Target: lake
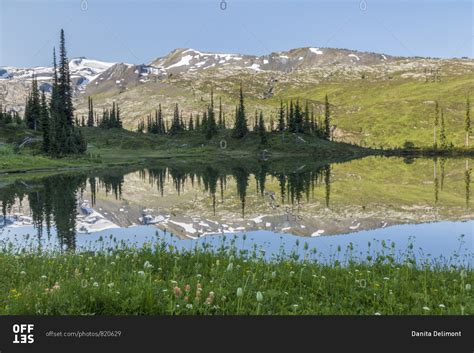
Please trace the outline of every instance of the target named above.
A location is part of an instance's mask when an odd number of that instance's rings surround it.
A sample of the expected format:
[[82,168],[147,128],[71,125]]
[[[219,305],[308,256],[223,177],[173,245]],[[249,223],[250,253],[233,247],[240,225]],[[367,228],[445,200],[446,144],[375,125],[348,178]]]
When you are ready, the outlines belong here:
[[263,161],[227,160],[210,164],[185,160],[178,161],[162,160],[135,167],[118,167],[88,171],[74,171],[52,175],[21,175],[0,177],[0,199],[3,214],[0,218],[0,243],[5,247],[74,250],[81,251],[124,244],[141,246],[145,243],[163,241],[177,248],[190,248],[203,245],[215,247],[230,243],[245,251],[256,249],[267,259],[283,251],[321,260],[342,256],[350,247],[352,255],[363,260],[368,253],[386,248],[401,255],[411,243],[415,254],[419,259],[441,257],[448,262],[462,262],[472,266],[472,249],[474,233],[474,215],[470,198],[472,181],[471,170],[472,160],[442,158],[426,159],[422,158],[412,159],[393,157],[368,157],[342,162],[308,160],[304,159]]

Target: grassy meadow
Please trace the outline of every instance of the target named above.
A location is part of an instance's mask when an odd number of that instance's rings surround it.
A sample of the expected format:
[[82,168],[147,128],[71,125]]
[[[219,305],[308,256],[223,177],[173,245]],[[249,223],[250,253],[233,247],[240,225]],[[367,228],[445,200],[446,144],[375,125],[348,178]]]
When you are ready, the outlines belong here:
[[315,261],[316,251],[303,244],[296,246],[304,248],[303,255],[281,253],[268,261],[263,258],[264,254],[258,249],[251,251],[238,251],[232,243],[216,249],[202,247],[184,251],[164,243],[159,243],[138,249],[120,244],[111,251],[105,244],[98,252],[82,252],[16,253],[7,248],[0,252],[0,314],[63,315],[302,315],[310,314],[325,315],[471,315],[474,311],[474,299],[471,287],[474,279],[472,269],[453,266],[445,259],[416,262],[414,254],[415,250],[409,245],[404,254],[395,254],[391,244],[383,243],[360,261],[352,261],[354,248],[340,249],[325,262]]

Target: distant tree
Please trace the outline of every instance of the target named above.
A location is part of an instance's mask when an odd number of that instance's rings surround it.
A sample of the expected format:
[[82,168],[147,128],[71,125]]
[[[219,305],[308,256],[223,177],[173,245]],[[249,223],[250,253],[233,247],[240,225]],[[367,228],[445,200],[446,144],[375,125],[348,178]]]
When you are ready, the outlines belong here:
[[177,103],[176,102],[175,106],[173,118],[171,127],[169,130],[169,134],[174,135],[178,133],[182,130],[182,126],[180,120],[179,108]]
[[285,129],[286,128],[285,123],[285,112],[284,108],[283,101],[280,101],[279,117],[278,122],[278,130],[279,132],[283,132]]
[[87,126],[89,127],[93,127],[94,125],[94,115],[93,102],[92,97],[88,97],[88,113]]
[[188,131],[193,131],[194,129],[194,127],[193,114],[191,113],[188,126]]
[[235,138],[240,139],[246,136],[248,132],[248,129],[246,116],[244,102],[244,97],[242,88],[242,84],[240,87],[240,93],[239,104],[236,110],[235,123],[234,130],[233,128],[232,136]]
[[302,132],[307,134],[311,133],[311,127],[310,114],[308,101],[306,101],[304,115],[304,119]]
[[41,129],[43,133],[43,137],[42,148],[43,152],[47,154],[50,152],[50,118],[48,108],[48,104],[46,100],[45,92],[43,91],[42,90],[41,98],[40,115]]
[[328,97],[328,96],[326,93],[325,100],[325,106],[324,125],[324,138],[328,140],[330,140],[331,136],[330,125],[331,124],[330,107]]
[[218,129],[225,129],[225,123],[223,114],[222,101],[220,96],[219,99],[219,110],[218,125]]
[[207,110],[207,121],[206,125],[205,134],[206,139],[210,140],[217,132],[217,126],[215,118],[214,105],[213,95],[213,91],[211,88],[211,100]]
[[41,107],[40,100],[40,96],[38,86],[37,79],[35,75],[33,75],[32,80],[31,89],[28,97],[26,102],[25,113],[25,119],[27,127],[32,130],[41,130],[40,119],[40,111]]
[[290,104],[288,122],[288,131],[293,133],[297,131],[296,128],[296,123],[295,118],[293,101],[291,100],[290,99]]
[[258,133],[260,137],[261,141],[262,146],[263,145],[267,143],[267,134],[266,130],[263,116],[263,112],[262,111],[260,112],[258,128]]
[[440,136],[440,145],[442,149],[446,149],[447,147],[446,133],[445,128],[445,123],[444,112],[445,111],[441,110],[441,117]]
[[465,144],[467,148],[469,145],[469,136],[471,131],[471,127],[470,108],[470,101],[469,97],[467,97],[466,102],[466,107],[465,126],[465,134],[466,132],[465,140]]
[[440,116],[439,109],[439,105],[438,101],[435,101],[435,108],[433,124],[434,130],[433,137],[434,141],[433,146],[436,150],[437,146],[437,134],[438,134],[437,130],[439,123],[439,114]]

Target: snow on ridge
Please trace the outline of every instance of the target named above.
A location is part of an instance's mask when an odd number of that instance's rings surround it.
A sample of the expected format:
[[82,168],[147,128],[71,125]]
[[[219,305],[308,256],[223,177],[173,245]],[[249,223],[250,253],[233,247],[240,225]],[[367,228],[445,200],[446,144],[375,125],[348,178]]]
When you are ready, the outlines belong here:
[[353,54],[350,54],[347,56],[355,58],[357,61],[360,61],[360,59],[357,55]]
[[176,67],[185,66],[189,66],[190,62],[194,57],[195,56],[190,55],[186,55],[182,57],[181,60],[176,63],[169,66],[165,69],[170,69]]
[[322,55],[323,54],[323,50],[322,52],[319,48],[309,48],[310,51],[314,54],[318,55]]

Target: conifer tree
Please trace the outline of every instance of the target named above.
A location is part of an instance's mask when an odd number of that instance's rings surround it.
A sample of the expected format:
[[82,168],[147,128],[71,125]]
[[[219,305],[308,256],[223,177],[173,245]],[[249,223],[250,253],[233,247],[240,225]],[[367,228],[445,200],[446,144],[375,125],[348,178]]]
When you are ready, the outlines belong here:
[[206,139],[211,139],[217,132],[217,126],[215,118],[214,108],[213,91],[211,88],[211,101],[207,111],[207,120],[205,132]]
[[242,85],[240,87],[240,93],[239,104],[237,108],[236,107],[235,125],[233,130],[232,135],[235,138],[240,139],[247,135],[248,131],[247,121],[246,116],[244,102],[244,98],[243,94]]
[[308,101],[306,101],[304,114],[303,131],[301,132],[308,134],[311,132],[311,126],[310,117],[309,106]]
[[193,131],[194,129],[194,127],[193,114],[191,113],[188,126],[188,131]]
[[195,130],[199,130],[201,129],[200,118],[199,114],[198,113],[196,120]]
[[41,96],[40,119],[41,125],[41,129],[43,133],[42,149],[45,154],[46,152],[46,154],[50,152],[50,119],[49,115],[48,106],[44,90],[43,89]]
[[294,113],[294,107],[293,102],[291,99],[290,103],[288,123],[288,128],[289,132],[296,132],[296,127]]
[[465,126],[465,134],[466,132],[465,140],[465,144],[467,148],[469,145],[469,136],[471,131],[471,127],[470,108],[470,101],[469,97],[467,97],[466,102],[466,107]]
[[433,127],[434,125],[434,132],[433,137],[434,141],[433,145],[436,150],[437,146],[437,130],[439,123],[439,104],[437,100],[435,103],[434,122]]
[[88,97],[88,113],[87,126],[89,127],[93,127],[94,125],[94,114],[93,105],[93,101],[92,97]]
[[263,117],[263,113],[261,110],[259,117],[258,129],[258,133],[260,137],[261,141],[262,146],[263,145],[267,143],[267,134]]
[[330,140],[331,136],[330,126],[331,122],[330,111],[330,107],[328,97],[328,96],[326,93],[325,100],[325,107],[324,126],[324,137],[325,139]]
[[446,134],[445,127],[445,123],[444,112],[445,111],[441,110],[440,130],[440,145],[442,149],[446,149],[447,147]]
[[181,126],[179,110],[179,109],[177,102],[175,106],[174,113],[171,128],[168,132],[172,135],[174,135],[180,132],[181,130]]
[[285,112],[283,102],[281,99],[280,104],[279,115],[278,126],[278,130],[279,132],[283,132],[285,129]]
[[219,97],[219,112],[218,125],[218,129],[225,129],[225,127],[223,115],[222,102],[221,97]]

